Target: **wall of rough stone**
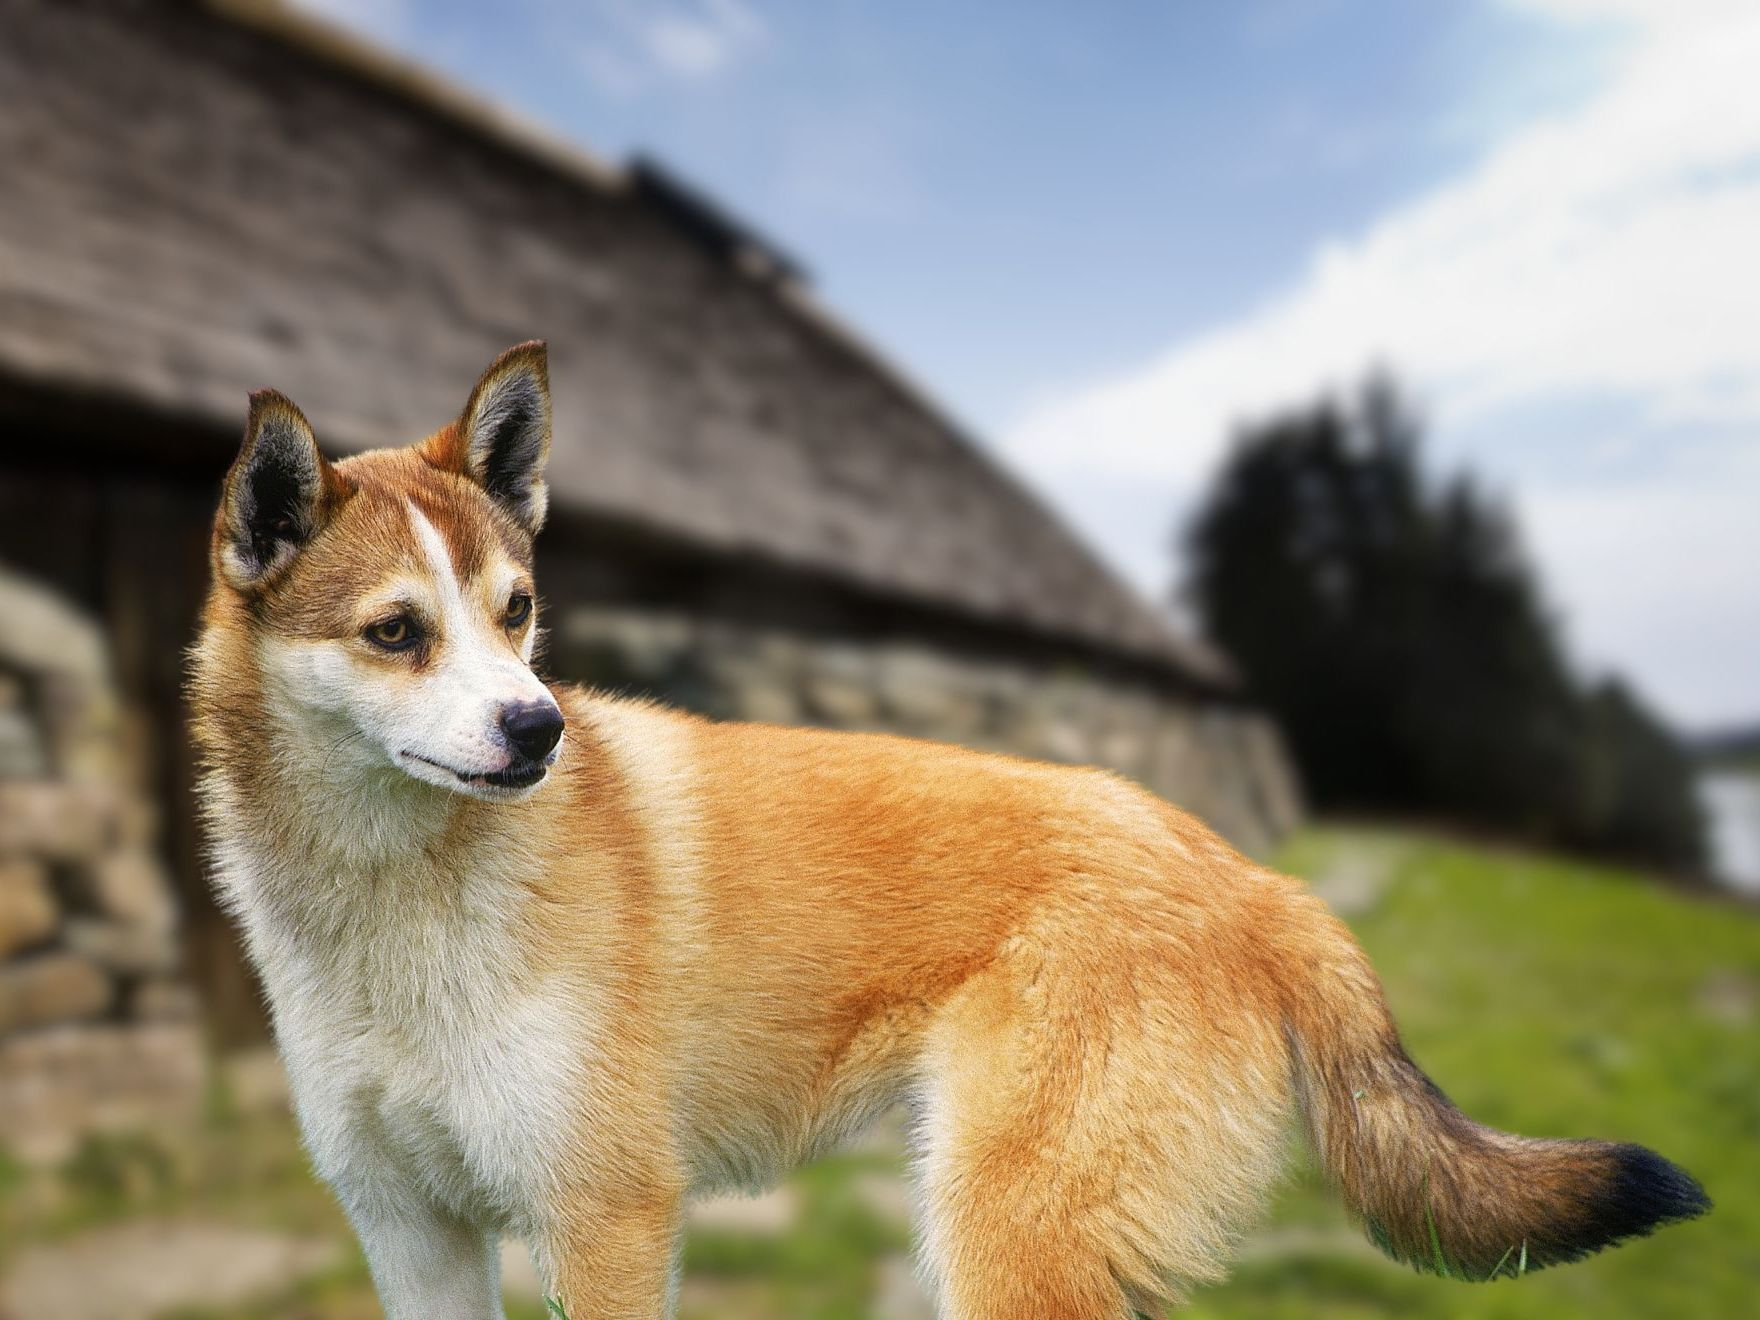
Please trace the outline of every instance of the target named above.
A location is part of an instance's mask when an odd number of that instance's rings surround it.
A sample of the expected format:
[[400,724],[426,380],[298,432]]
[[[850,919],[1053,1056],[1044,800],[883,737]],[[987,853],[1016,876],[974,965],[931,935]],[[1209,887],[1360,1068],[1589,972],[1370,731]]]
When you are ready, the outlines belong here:
[[93,1129],[145,1127],[195,1113],[203,1092],[203,1052],[194,996],[178,974],[177,912],[171,884],[155,848],[157,812],[142,784],[142,723],[117,698],[103,636],[94,624],[59,598],[26,579],[0,567],[0,1094],[0,1151],[35,1164],[62,1159]]
[[551,624],[551,666],[561,675],[616,690],[646,694],[717,717],[895,732],[1051,761],[1105,766],[1132,778],[1207,821],[1240,849],[1260,855],[1297,825],[1303,807],[1276,729],[1261,713],[1210,699],[1200,703],[1142,684],[1094,676],[1074,665],[1046,668],[965,657],[906,641],[845,642],[723,619],[634,609],[576,607]]

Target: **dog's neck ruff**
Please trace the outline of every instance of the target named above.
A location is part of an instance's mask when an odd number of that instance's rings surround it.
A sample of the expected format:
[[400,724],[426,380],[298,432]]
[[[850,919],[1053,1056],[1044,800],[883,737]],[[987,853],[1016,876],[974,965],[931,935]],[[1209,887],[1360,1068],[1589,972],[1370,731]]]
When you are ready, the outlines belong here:
[[209,810],[218,842],[220,880],[235,904],[302,936],[320,940],[344,938],[369,909],[455,899],[472,874],[485,870],[482,859],[493,855],[506,826],[496,805],[478,802],[412,778],[394,767],[330,738],[314,737],[296,725],[275,729],[265,756],[212,771]]

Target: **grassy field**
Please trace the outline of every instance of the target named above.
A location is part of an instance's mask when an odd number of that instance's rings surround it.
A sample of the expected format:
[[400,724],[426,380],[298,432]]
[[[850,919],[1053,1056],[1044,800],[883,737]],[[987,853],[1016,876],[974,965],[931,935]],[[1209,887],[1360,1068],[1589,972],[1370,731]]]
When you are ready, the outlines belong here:
[[[1334,894],[1382,971],[1413,1056],[1475,1118],[1532,1135],[1604,1136],[1654,1145],[1700,1177],[1718,1206],[1710,1217],[1588,1262],[1516,1280],[1473,1286],[1414,1275],[1375,1255],[1301,1162],[1229,1284],[1200,1294],[1189,1315],[1214,1318],[1481,1317],[1492,1320],[1565,1317],[1735,1317],[1755,1314],[1760,1297],[1760,915],[1601,868],[1407,834],[1312,830],[1288,846],[1279,862]],[[897,1157],[882,1148],[816,1165],[794,1181],[792,1225],[780,1231],[697,1230],[689,1241],[684,1313],[691,1320],[841,1320],[875,1314],[877,1293],[896,1292],[909,1234],[895,1201],[873,1193],[896,1171]],[[65,1174],[66,1190],[51,1213],[21,1207],[16,1192],[0,1198],[0,1242],[72,1234],[101,1222],[145,1215],[196,1216],[308,1234],[344,1235],[337,1212],[307,1177],[284,1119],[231,1117],[221,1096],[212,1128],[196,1145],[166,1153],[147,1140],[95,1145]],[[351,1244],[332,1268],[245,1309],[177,1312],[181,1320],[367,1320],[378,1313]],[[533,1297],[510,1301],[511,1320],[539,1320],[543,1309]]]

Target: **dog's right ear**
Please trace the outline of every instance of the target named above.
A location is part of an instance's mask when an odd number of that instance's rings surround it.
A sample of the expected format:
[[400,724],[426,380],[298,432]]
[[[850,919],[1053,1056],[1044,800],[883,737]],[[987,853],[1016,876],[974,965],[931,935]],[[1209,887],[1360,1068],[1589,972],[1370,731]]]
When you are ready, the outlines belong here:
[[215,531],[218,565],[229,583],[241,591],[251,591],[286,567],[319,528],[330,480],[329,468],[318,449],[311,427],[296,405],[277,391],[265,390],[252,393],[242,448],[226,478]]

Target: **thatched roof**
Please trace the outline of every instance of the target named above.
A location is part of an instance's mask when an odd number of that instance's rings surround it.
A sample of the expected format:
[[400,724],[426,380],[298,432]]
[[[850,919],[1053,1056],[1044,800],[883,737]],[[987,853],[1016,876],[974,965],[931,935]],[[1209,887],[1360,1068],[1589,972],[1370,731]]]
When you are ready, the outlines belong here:
[[139,402],[161,413],[235,427],[247,389],[271,384],[296,398],[333,450],[406,442],[449,419],[478,370],[504,345],[535,336],[550,340],[558,433],[551,477],[558,508],[631,520],[714,551],[753,555],[912,601],[1072,640],[1211,683],[1224,671],[1115,577],[1049,512],[804,290],[788,260],[656,171],[615,170],[395,59],[277,6],[13,4],[0,54],[0,166],[10,181],[0,215],[0,379]]

